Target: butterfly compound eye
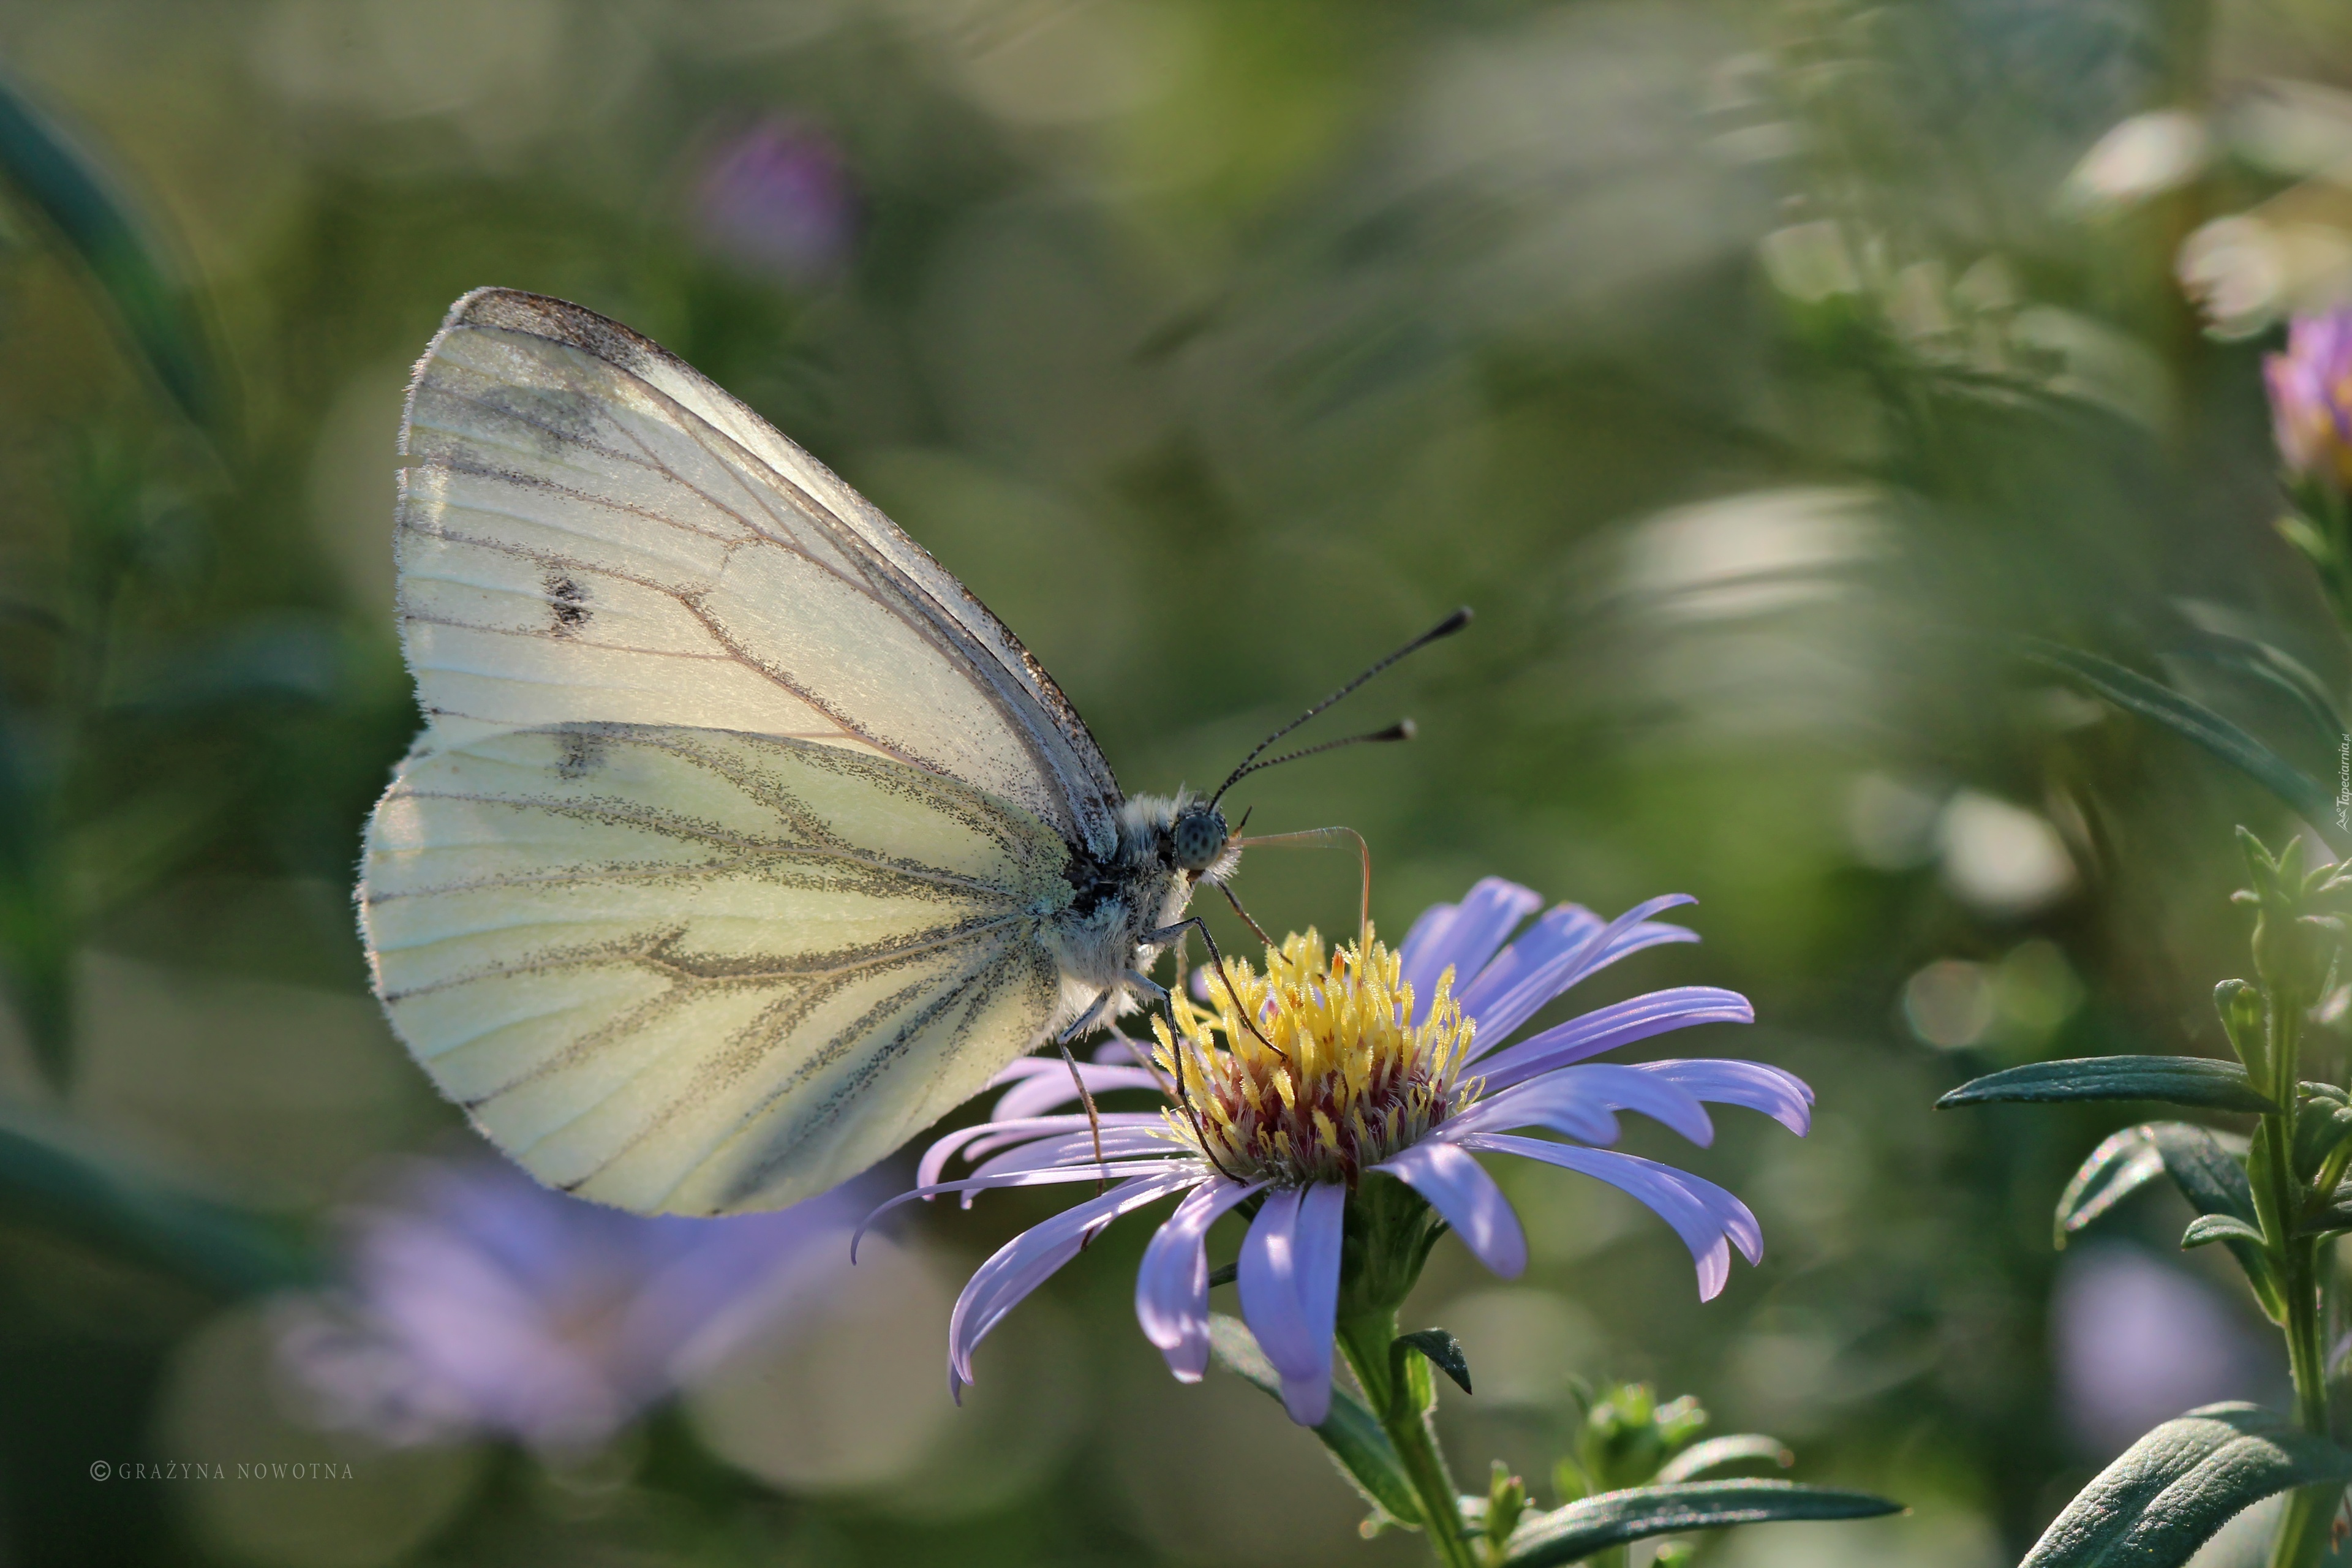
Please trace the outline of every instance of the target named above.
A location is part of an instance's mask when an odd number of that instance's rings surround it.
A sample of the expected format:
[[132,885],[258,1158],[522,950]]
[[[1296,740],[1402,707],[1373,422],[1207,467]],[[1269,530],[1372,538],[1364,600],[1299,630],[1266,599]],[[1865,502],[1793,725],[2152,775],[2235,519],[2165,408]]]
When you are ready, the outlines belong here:
[[1207,869],[1223,850],[1229,835],[1227,825],[1221,812],[1213,807],[1192,807],[1178,815],[1171,827],[1171,846],[1175,863],[1184,869],[1196,874]]

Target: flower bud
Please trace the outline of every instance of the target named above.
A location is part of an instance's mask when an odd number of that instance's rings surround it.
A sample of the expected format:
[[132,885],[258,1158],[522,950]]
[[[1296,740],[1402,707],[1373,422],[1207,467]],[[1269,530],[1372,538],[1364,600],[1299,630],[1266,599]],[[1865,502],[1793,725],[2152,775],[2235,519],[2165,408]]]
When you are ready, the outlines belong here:
[[2286,353],[2265,357],[2264,374],[2273,413],[2274,437],[2288,470],[2296,478],[2322,486],[2338,495],[2352,492],[2352,309],[2339,309],[2317,315],[2297,316],[2291,323]]

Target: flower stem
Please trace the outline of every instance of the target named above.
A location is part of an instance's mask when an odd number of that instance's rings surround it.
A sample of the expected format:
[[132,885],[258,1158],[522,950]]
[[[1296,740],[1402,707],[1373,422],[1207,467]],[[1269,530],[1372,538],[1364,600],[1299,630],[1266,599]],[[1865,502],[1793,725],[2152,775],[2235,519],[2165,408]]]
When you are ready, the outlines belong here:
[[[2297,1234],[2304,1197],[2294,1169],[2294,1117],[2298,1090],[2301,1005],[2297,998],[2273,987],[2265,1012],[2271,1095],[2284,1110],[2263,1117],[2264,1136],[2256,1142],[2261,1169],[2249,1173],[2267,1201],[2259,1205],[2286,1309],[2285,1332],[2298,1426],[2325,1437],[2331,1430],[2321,1329],[2316,1239]],[[2271,1558],[2272,1568],[2313,1568],[2326,1554],[2341,1488],[2333,1483],[2301,1489],[2291,1496]]]
[[1431,1422],[1435,1400],[1426,1359],[1410,1352],[1402,1358],[1401,1375],[1391,1375],[1391,1348],[1398,1334],[1394,1312],[1369,1312],[1339,1322],[1338,1342],[1397,1453],[1422,1509],[1423,1532],[1441,1568],[1482,1568],[1476,1546],[1462,1527],[1458,1489],[1450,1474]]

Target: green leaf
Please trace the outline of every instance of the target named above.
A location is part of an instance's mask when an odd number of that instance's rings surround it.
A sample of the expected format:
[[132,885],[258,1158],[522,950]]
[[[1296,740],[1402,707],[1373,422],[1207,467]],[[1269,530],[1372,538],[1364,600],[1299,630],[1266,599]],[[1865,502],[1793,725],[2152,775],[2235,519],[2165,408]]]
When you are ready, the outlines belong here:
[[2294,1429],[2280,1417],[2248,1404],[2226,1404],[2203,1407],[2153,1429],[2097,1477],[2055,1519],[2020,1568],[2169,1568],[2184,1563],[2229,1519],[2263,1498],[2305,1484],[2352,1480],[2352,1455],[2319,1436]]
[[2117,705],[2167,727],[2263,784],[2315,829],[2341,855],[2352,847],[2352,837],[2335,826],[2333,795],[2245,731],[2205,707],[2147,677],[2098,655],[2033,638],[2022,639],[2025,657],[2068,678]]
[[1656,1479],[1664,1484],[1696,1479],[1709,1471],[1744,1463],[1767,1463],[1784,1469],[1794,1463],[1794,1454],[1775,1438],[1760,1434],[1728,1435],[1697,1443],[1675,1457],[1659,1470]]
[[1526,1518],[1509,1538],[1502,1568],[1537,1568],[1576,1562],[1612,1546],[1654,1536],[1748,1523],[1866,1518],[1902,1511],[1903,1505],[1872,1494],[1768,1479],[1705,1481],[1641,1487],[1604,1493]]
[[2188,1123],[2176,1121],[2150,1124],[2147,1131],[2163,1159],[2167,1174],[2200,1215],[2226,1215],[2246,1224],[2258,1239],[2226,1235],[2221,1237],[2240,1265],[2265,1310],[2275,1321],[2284,1321],[2284,1294],[2266,1248],[2260,1244],[2261,1225],[2245,1167],[2246,1142]]
[[2200,644],[2184,650],[2189,654],[2240,671],[2268,683],[2292,700],[2310,723],[2321,744],[2332,752],[2347,729],[2324,680],[2300,661],[2268,643],[2216,632],[2202,632]]
[[2154,1140],[2152,1125],[2143,1124],[2118,1131],[2103,1141],[2077,1171],[2059,1197],[2053,1218],[2053,1245],[2063,1249],[2069,1236],[2106,1213],[2149,1181],[2165,1173],[2164,1159]]
[[1391,1343],[1391,1381],[1402,1382],[1402,1359],[1408,1351],[1417,1351],[1451,1378],[1465,1394],[1472,1393],[1471,1375],[1465,1353],[1452,1333],[1439,1327],[1401,1334]]
[[2242,1065],[2206,1058],[2150,1056],[2119,1056],[2032,1063],[1981,1077],[1946,1094],[1937,1103],[1938,1108],[1997,1101],[2031,1102],[2139,1100],[2230,1111],[2274,1112],[2280,1108],[2253,1089]]
[[2186,1228],[2179,1245],[2184,1251],[2219,1240],[2231,1239],[2244,1240],[2261,1247],[2264,1239],[2259,1227],[2231,1215],[2216,1214],[2199,1216]]
[[[1418,1527],[1422,1517],[1411,1483],[1389,1437],[1369,1408],[1349,1390],[1334,1384],[1330,1414],[1314,1430],[1342,1473],[1375,1508],[1397,1523]],[[1241,1319],[1218,1313],[1210,1315],[1211,1349],[1219,1363],[1278,1400],[1281,1396],[1281,1379]]]
[[93,163],[37,112],[5,77],[0,77],[0,179],[38,211],[82,260],[110,300],[122,327],[167,394],[201,428],[216,428],[219,415],[218,381],[206,335],[174,273]]
[[83,1134],[18,1107],[0,1109],[0,1215],[29,1222],[113,1253],[157,1265],[213,1291],[230,1296],[255,1294],[315,1282],[314,1265],[307,1250],[289,1230],[249,1212],[194,1194],[92,1142]]

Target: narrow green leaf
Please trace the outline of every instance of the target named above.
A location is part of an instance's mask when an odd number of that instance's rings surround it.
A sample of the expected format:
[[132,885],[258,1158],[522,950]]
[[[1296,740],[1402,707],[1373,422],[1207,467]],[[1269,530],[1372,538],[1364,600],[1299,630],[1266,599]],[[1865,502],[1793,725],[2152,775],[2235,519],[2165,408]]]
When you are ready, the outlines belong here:
[[91,1142],[86,1136],[17,1107],[0,1110],[0,1215],[34,1224],[106,1250],[164,1268],[208,1289],[234,1297],[311,1283],[315,1268],[306,1249],[289,1230],[247,1211],[194,1194]]
[[2263,1498],[2305,1484],[2352,1480],[2352,1454],[2250,1404],[2226,1404],[2203,1407],[2153,1429],[2093,1480],[2055,1519],[2020,1568],[2172,1568],[2186,1562],[2226,1521]]
[[[1351,1392],[1334,1384],[1330,1414],[1314,1430],[1340,1471],[1370,1503],[1395,1522],[1417,1528],[1422,1518],[1412,1486],[1391,1441],[1369,1408]],[[1218,1363],[1276,1399],[1281,1397],[1281,1379],[1241,1319],[1219,1313],[1211,1315],[1211,1348]]]
[[2150,1056],[2119,1056],[2032,1063],[1981,1077],[1946,1094],[1937,1103],[1938,1108],[1997,1101],[2032,1102],[2140,1100],[2231,1111],[2272,1112],[2279,1109],[2253,1088],[2242,1065],[2206,1058]]
[[1391,1343],[1392,1377],[1402,1378],[1402,1357],[1409,1351],[1418,1351],[1433,1365],[1446,1373],[1466,1394],[1472,1393],[1471,1375],[1465,1352],[1450,1332],[1440,1327],[1399,1335]]
[[2283,1320],[2284,1300],[2267,1250],[2260,1242],[2261,1226],[2244,1166],[2248,1141],[2181,1121],[2147,1124],[2143,1129],[2162,1160],[2166,1173],[2200,1215],[2228,1216],[2243,1223],[2253,1234],[2253,1240],[2242,1234],[2218,1236],[2236,1258],[2265,1310],[2276,1320]]
[[2095,654],[2033,638],[2022,639],[2025,658],[2061,673],[2119,706],[2165,726],[2265,786],[2324,837],[2340,856],[2352,848],[2352,836],[2335,826],[2333,794],[2243,730],[2206,707],[2134,670]]
[[39,114],[5,76],[0,76],[0,178],[43,216],[105,290],[127,335],[172,399],[202,428],[216,428],[219,413],[217,376],[205,334],[173,272],[97,166]]
[[1758,1522],[1867,1518],[1902,1511],[1903,1505],[1872,1494],[1767,1479],[1704,1481],[1640,1487],[1600,1494],[1524,1520],[1507,1541],[1502,1568],[1540,1568],[1576,1562],[1612,1546],[1659,1535]]
[[2111,1210],[2126,1197],[2164,1172],[2164,1162],[2148,1123],[2119,1131],[2101,1142],[2077,1171],[2059,1197],[2053,1218],[2053,1245],[2063,1249],[2069,1236]]
[[2269,643],[2213,632],[2202,632],[2200,644],[2184,650],[2191,655],[2232,668],[2268,683],[2294,700],[2323,746],[2332,752],[2347,728],[2325,681],[2302,662]]
[[2184,1251],[2223,1239],[2246,1240],[2259,1247],[2264,1242],[2263,1235],[2258,1227],[2233,1215],[2215,1214],[2200,1216],[2186,1228],[2179,1245]]
[[1784,1469],[1795,1462],[1793,1453],[1774,1437],[1759,1434],[1728,1435],[1703,1441],[1682,1452],[1659,1470],[1656,1479],[1663,1484],[1696,1480],[1709,1471],[1744,1463],[1767,1463]]

